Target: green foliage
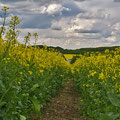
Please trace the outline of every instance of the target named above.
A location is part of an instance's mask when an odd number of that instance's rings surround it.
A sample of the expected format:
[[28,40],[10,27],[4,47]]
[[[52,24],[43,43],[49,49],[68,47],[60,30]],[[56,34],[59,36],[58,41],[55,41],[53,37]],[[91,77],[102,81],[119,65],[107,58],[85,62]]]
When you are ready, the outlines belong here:
[[[49,69],[50,70],[45,70],[44,73],[40,74],[37,73],[37,68],[31,67],[30,68],[22,65],[12,60],[11,60],[7,63],[3,62],[5,61],[0,61],[0,120],[13,120],[11,119],[17,120],[19,117],[19,113],[20,115],[20,119],[23,120],[26,118],[27,118],[28,120],[30,112],[31,114],[33,111],[38,118],[40,117],[40,111],[46,103],[46,101],[50,99],[52,95],[56,93],[58,89],[62,86],[64,82],[63,82],[67,77],[68,75],[63,78],[61,75],[61,74],[65,74],[62,70],[61,68],[55,69],[52,71]],[[32,72],[31,76],[28,71],[32,71]],[[22,71],[22,75],[21,73]]]
[[112,104],[112,105],[116,107],[120,107],[120,101],[118,97],[116,96],[118,95],[114,95],[116,94],[109,91],[107,91],[107,94],[108,98]]
[[115,120],[119,118],[119,114],[115,114],[114,116],[114,113],[110,112],[112,113],[100,114],[100,119],[98,120]]
[[28,31],[28,35],[24,37],[25,46],[27,47],[27,45],[29,42],[31,37],[31,33],[29,32]]
[[72,64],[77,60],[75,59],[80,58],[80,56],[76,56],[78,55],[74,56],[73,57],[70,63]]
[[76,60],[77,61],[73,64],[74,66],[74,81],[75,87],[78,92],[82,94],[81,106],[83,113],[83,114],[88,115],[91,117],[96,120],[119,120],[120,118],[120,81],[119,83],[120,75],[120,57],[119,52],[120,54],[120,48],[118,48],[114,51],[112,51],[106,50],[104,54],[98,53],[91,53],[90,56],[87,56],[87,53]]
[[35,47],[38,39],[38,35],[36,31],[33,35],[34,37],[35,42],[34,45]]
[[26,117],[22,115],[20,115],[20,120],[26,120]]

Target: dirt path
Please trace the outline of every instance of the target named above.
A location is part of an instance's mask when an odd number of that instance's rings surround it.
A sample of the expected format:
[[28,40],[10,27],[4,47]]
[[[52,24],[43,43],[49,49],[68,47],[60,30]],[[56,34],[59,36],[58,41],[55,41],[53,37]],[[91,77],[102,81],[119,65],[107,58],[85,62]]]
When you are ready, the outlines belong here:
[[72,81],[71,81],[62,89],[61,89],[60,93],[51,100],[46,107],[45,111],[44,109],[44,114],[42,116],[40,120],[89,120],[89,119],[82,117],[81,118],[78,114],[79,103],[80,97],[76,94],[74,90]]

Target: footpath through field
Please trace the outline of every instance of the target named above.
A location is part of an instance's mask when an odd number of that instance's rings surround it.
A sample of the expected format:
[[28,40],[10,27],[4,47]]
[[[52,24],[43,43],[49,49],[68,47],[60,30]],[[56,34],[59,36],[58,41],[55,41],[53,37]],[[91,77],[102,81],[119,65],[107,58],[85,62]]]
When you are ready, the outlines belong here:
[[58,94],[50,101],[46,107],[42,116],[40,120],[90,120],[86,118],[81,116],[81,118],[78,114],[78,110],[79,112],[78,107],[79,109],[80,98],[76,93],[74,90],[73,86],[73,82],[72,81],[68,81],[70,82],[66,84],[64,88],[61,89],[59,94]]

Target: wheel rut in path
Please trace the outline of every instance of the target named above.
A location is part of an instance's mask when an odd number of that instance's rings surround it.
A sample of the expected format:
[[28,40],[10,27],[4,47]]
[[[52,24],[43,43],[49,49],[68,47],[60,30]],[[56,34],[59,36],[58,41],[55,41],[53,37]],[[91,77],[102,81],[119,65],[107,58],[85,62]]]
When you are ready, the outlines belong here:
[[59,93],[48,103],[46,107],[43,111],[43,114],[40,120],[91,120],[89,119],[78,115],[79,109],[80,98],[76,93],[74,90],[73,83],[73,81],[69,81],[65,86],[65,87],[61,89]]

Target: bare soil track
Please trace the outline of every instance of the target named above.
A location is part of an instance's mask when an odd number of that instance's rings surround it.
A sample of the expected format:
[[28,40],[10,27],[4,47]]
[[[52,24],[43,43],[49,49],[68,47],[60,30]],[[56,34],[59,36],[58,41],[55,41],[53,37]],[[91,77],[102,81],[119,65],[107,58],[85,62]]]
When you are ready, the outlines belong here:
[[48,103],[46,107],[43,111],[42,116],[40,120],[89,120],[91,119],[81,116],[78,115],[79,108],[80,98],[76,93],[74,90],[73,86],[73,82],[71,81],[69,81],[65,86],[65,87],[60,90],[59,94],[58,94]]
[[[46,106],[42,111],[42,115],[40,120],[90,120],[92,119],[85,117],[81,116],[80,117],[78,113],[79,113],[80,96],[74,91],[73,82],[72,80],[68,82],[65,86],[65,87],[60,90],[58,94],[55,97],[54,96],[52,100],[48,102]],[[38,120],[32,113],[30,116],[32,119],[33,120]]]

